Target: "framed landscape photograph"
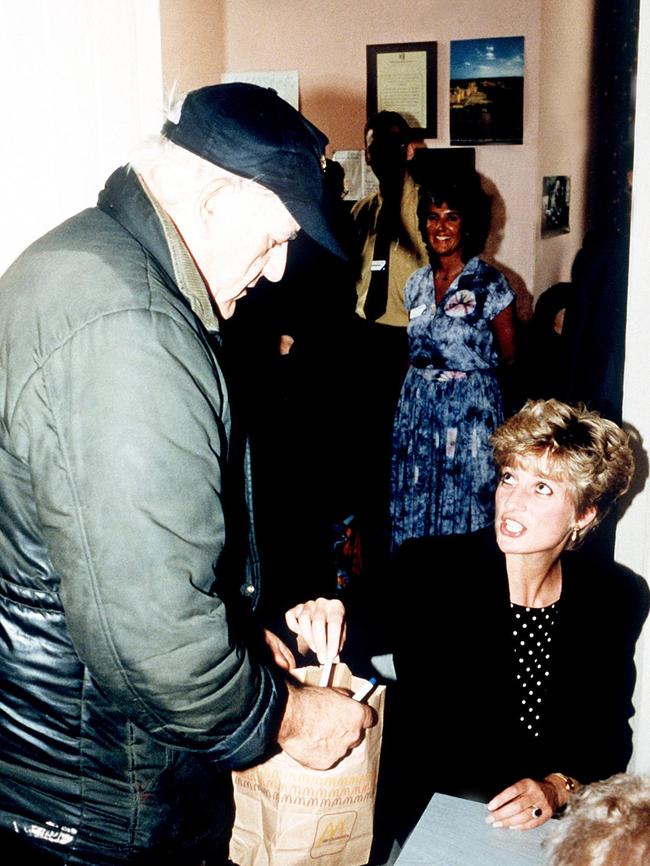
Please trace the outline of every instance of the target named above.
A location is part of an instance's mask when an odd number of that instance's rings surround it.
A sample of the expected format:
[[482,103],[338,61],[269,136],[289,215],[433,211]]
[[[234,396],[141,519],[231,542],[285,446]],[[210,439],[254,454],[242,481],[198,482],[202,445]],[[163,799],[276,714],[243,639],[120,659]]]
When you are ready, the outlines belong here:
[[523,144],[523,134],[524,36],[486,39],[456,40],[451,42],[450,65],[450,139],[452,145],[505,144]]
[[435,138],[437,134],[437,42],[432,42],[368,45],[366,49],[367,69],[367,116],[382,110],[396,111],[404,117],[411,127],[421,130],[421,138]]

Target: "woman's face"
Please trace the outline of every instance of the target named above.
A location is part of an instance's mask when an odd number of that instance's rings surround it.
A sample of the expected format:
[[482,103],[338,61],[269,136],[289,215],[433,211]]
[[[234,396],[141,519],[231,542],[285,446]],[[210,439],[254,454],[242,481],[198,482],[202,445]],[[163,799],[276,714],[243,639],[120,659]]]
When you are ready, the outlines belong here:
[[427,236],[430,247],[438,257],[450,256],[455,253],[460,253],[462,244],[462,228],[463,220],[460,212],[443,203],[440,207],[434,204],[430,206],[427,218]]
[[558,556],[569,540],[574,527],[582,528],[593,520],[596,510],[592,507],[581,517],[577,516],[569,482],[552,477],[548,463],[544,458],[538,459],[532,457],[502,468],[495,498],[495,523],[497,542],[501,551],[507,554],[532,554],[547,553]]

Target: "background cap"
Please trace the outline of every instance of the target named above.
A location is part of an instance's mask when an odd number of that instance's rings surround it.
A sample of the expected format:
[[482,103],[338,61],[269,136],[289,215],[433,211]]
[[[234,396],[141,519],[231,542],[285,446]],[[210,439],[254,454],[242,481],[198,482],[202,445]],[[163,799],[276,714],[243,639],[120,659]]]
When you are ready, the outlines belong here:
[[328,141],[326,136],[284,100],[272,89],[245,83],[231,83],[205,87],[188,93],[184,100],[178,122],[167,120],[161,132],[166,138],[206,160],[237,175],[251,179],[277,194],[304,231],[321,246],[341,257],[346,258],[327,217],[328,209],[325,197],[325,147]]

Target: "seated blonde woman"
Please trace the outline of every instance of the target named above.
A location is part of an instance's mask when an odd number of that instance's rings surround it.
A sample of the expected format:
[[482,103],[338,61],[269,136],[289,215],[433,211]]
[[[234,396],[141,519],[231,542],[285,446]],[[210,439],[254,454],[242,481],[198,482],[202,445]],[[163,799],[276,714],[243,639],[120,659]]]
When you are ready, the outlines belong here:
[[411,825],[434,791],[487,800],[486,820],[494,826],[524,830],[541,825],[565,806],[572,791],[587,783],[624,770],[630,758],[634,646],[648,608],[647,587],[634,574],[613,563],[592,560],[576,548],[627,489],[634,470],[627,435],[616,425],[591,412],[552,400],[530,402],[495,432],[493,442],[499,477],[495,500],[495,526],[469,535],[409,540],[398,551],[396,585],[410,589],[402,593],[395,661],[398,676],[400,733],[397,741],[397,786],[412,793],[403,798]]

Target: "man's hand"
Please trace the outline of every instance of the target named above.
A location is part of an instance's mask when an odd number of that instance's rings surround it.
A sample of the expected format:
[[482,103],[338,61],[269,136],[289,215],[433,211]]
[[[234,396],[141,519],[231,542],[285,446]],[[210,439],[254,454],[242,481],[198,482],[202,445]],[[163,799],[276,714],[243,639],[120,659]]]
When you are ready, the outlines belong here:
[[346,632],[345,619],[345,608],[339,600],[320,598],[297,605],[285,613],[285,618],[288,626],[297,636],[298,651],[303,655],[309,648],[317,655],[319,663],[323,664],[328,661],[336,661],[345,641]]
[[275,662],[281,669],[288,671],[296,667],[295,657],[291,651],[281,639],[274,633],[267,629],[264,629],[264,639],[272,654]]
[[376,723],[376,717],[370,707],[353,700],[334,689],[288,684],[288,700],[277,741],[284,751],[305,767],[322,770],[333,766],[362,741],[365,730]]

